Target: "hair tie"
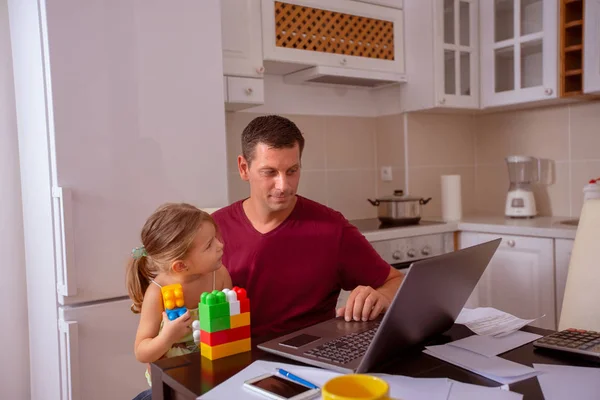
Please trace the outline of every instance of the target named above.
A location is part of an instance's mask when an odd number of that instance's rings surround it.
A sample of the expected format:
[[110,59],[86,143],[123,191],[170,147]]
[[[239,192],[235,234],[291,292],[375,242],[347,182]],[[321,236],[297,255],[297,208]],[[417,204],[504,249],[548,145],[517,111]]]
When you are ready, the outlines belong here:
[[132,257],[137,260],[138,259],[142,258],[140,257],[148,256],[148,255],[144,246],[140,246],[133,249],[132,250]]

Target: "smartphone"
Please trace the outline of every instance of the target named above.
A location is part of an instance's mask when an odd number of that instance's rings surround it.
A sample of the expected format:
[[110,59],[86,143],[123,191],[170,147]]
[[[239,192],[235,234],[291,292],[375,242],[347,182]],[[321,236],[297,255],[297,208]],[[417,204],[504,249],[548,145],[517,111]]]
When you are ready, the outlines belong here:
[[313,389],[280,376],[272,374],[265,374],[254,378],[253,378],[244,382],[244,387],[248,389],[261,394],[270,399],[283,400],[303,400],[312,399],[320,394],[320,389]]

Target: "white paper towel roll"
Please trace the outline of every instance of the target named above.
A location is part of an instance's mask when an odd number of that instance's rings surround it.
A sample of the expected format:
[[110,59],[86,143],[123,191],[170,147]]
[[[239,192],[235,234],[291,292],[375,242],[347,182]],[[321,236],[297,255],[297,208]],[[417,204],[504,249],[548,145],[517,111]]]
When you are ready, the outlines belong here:
[[461,181],[461,175],[441,175],[441,190],[442,212],[442,218],[446,221],[459,221],[462,217]]

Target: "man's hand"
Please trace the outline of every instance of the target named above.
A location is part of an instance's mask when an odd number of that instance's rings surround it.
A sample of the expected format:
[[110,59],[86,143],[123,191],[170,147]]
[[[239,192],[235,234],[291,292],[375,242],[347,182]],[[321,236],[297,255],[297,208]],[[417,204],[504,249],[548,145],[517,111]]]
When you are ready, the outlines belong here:
[[344,316],[346,321],[366,321],[375,319],[390,306],[390,300],[378,291],[369,286],[358,286],[350,294],[346,303],[346,306],[341,308],[336,311],[336,316]]

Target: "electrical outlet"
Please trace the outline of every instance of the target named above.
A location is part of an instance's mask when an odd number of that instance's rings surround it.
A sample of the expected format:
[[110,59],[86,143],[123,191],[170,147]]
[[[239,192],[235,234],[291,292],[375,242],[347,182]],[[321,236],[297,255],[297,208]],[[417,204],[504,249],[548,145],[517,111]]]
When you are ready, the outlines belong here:
[[384,181],[392,181],[392,167],[390,166],[384,166],[382,167],[381,168],[381,180]]

